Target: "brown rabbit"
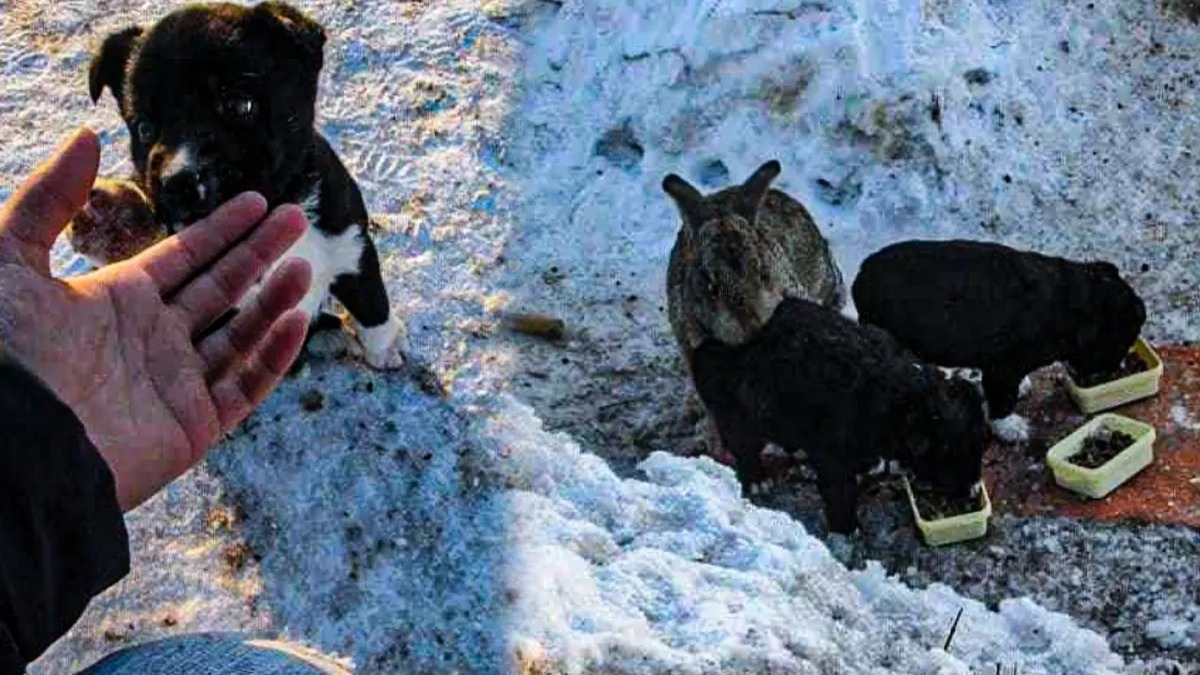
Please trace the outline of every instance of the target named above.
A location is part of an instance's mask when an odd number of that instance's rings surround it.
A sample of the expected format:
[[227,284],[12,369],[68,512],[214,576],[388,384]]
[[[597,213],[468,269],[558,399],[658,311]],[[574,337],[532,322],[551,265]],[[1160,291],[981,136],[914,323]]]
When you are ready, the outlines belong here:
[[[772,160],[762,165],[744,184],[726,188],[706,197],[678,175],[668,175],[661,186],[676,202],[683,220],[668,266],[668,311],[672,328],[690,372],[696,349],[710,338],[730,346],[743,344],[768,323],[782,299],[789,297],[801,298],[840,312],[847,298],[843,278],[827,244],[805,207],[769,184],[781,173],[780,162]],[[710,454],[729,462],[710,419],[703,428]],[[685,405],[694,411],[702,405],[693,393]]]
[[663,179],[663,189],[676,203],[684,219],[670,257],[667,282],[669,319],[681,350],[689,364],[694,350],[709,337],[734,346],[746,341],[769,320],[783,297],[799,297],[839,311],[847,300],[844,280],[827,243],[803,205],[769,185],[781,172],[780,162],[772,160],[762,165],[743,185],[728,187],[706,197],[674,173]]

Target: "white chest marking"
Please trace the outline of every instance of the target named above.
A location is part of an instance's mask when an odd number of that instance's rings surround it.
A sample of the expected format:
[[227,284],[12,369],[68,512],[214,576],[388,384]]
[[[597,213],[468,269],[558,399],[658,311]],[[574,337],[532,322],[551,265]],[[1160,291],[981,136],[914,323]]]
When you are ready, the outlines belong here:
[[194,159],[191,147],[185,144],[180,146],[172,155],[169,161],[160,173],[160,178],[164,183],[173,177],[185,170],[194,169]]
[[[330,287],[337,277],[343,274],[358,272],[364,245],[359,226],[352,225],[339,235],[328,235],[316,227],[319,189],[318,183],[309,195],[299,202],[309,220],[309,225],[301,237],[271,268],[264,276],[265,281],[283,261],[293,258],[301,258],[309,262],[312,272],[312,284],[298,306],[306,312],[310,318],[315,318],[329,294]],[[238,304],[239,309],[244,307],[261,288],[257,285]]]

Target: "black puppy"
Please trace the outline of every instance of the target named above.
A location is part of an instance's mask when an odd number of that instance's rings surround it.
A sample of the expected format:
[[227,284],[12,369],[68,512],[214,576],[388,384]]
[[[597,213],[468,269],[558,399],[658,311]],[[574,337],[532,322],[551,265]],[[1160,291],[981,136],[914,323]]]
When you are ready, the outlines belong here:
[[949,496],[967,496],[980,481],[986,430],[982,397],[975,386],[964,380],[948,377],[935,367],[919,363],[892,338],[877,328],[859,325],[835,311],[802,299],[788,298],[780,302],[767,324],[746,343],[734,347],[709,338],[694,352],[690,366],[698,393],[712,415],[725,448],[734,455],[743,493],[763,478],[761,452],[766,441],[773,442],[792,453],[802,446],[817,472],[830,531],[848,533],[856,529],[857,477],[887,459],[911,466],[918,480]]
[[231,4],[191,5],[173,12],[148,29],[136,26],[108,36],[90,65],[90,96],[96,102],[106,87],[113,93],[129,131],[135,181],[149,198],[157,219],[171,230],[191,224],[237,194],[252,190],[263,194],[272,208],[285,202],[302,205],[312,226],[284,257],[305,257],[313,268],[312,288],[299,305],[316,321],[330,293],[341,302],[356,321],[367,361],[376,368],[396,367],[403,363],[404,325],[392,314],[375,248],[367,230],[368,216],[357,184],[314,125],[318,77],[323,64],[324,30],[318,23],[283,2],[264,2],[252,8]]
[[947,367],[967,367],[981,370],[989,415],[998,436],[1012,442],[1028,438],[1028,423],[1014,413],[1020,381],[1035,369],[1063,360],[1080,373],[1093,374],[1114,371],[1140,334],[1147,315],[1143,302],[1110,262],[1082,263],[1014,249],[992,243],[965,241],[909,241],[887,247],[865,259],[851,289],[860,321],[882,327],[922,359]]

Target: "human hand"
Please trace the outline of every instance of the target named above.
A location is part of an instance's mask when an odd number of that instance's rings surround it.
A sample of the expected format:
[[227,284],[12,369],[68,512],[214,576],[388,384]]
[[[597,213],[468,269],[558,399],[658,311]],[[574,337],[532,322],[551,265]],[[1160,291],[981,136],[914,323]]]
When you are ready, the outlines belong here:
[[235,428],[275,387],[299,353],[309,320],[296,306],[311,283],[309,263],[294,258],[279,266],[253,301],[224,326],[207,336],[202,331],[236,302],[302,234],[307,223],[298,206],[281,206],[256,227],[266,214],[266,202],[257,194],[240,194],[207,218],[130,259],[73,279],[54,279],[49,270],[49,249],[66,224],[85,204],[98,168],[99,146],[95,133],[82,128],[0,209],[0,345],[37,376],[74,411],[114,474],[120,508],[128,512],[200,460],[222,434]]

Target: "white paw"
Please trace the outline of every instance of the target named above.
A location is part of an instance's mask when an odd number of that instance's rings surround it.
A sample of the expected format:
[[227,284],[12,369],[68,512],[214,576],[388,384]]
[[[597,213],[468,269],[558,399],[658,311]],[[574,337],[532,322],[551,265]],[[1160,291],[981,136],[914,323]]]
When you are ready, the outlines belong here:
[[763,456],[789,457],[790,455],[781,447],[774,443],[768,443],[763,452]]
[[939,367],[943,372],[947,379],[960,379],[969,382],[982,390],[982,371],[972,368],[955,368]]
[[1032,392],[1033,386],[1032,380],[1029,376],[1025,376],[1020,383],[1018,390],[1018,398],[1025,398]]
[[1007,443],[1016,443],[1028,440],[1030,431],[1028,421],[1019,415],[1014,413],[1004,418],[990,421],[992,430],[996,437]]
[[886,459],[880,458],[877,464],[869,469],[866,473],[867,476],[879,476],[888,473],[889,465]]
[[889,475],[889,462],[881,457],[876,464],[868,469],[864,472],[858,474],[856,478],[860,486],[870,485],[879,481]]
[[772,479],[767,479],[750,485],[750,496],[758,496],[765,495],[775,488],[776,482]]
[[405,364],[408,347],[407,333],[402,323],[392,315],[386,323],[372,327],[356,326],[362,343],[365,359],[370,366],[379,370],[389,370],[401,368]]

